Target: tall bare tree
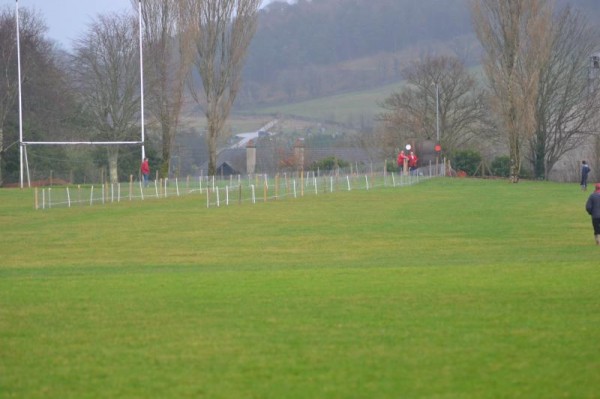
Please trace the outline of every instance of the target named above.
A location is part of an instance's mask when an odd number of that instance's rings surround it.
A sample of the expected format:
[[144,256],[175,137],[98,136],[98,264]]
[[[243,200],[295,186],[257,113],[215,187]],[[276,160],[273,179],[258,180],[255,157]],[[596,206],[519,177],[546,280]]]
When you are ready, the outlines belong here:
[[[95,139],[107,141],[116,141],[133,140],[139,110],[140,93],[139,86],[139,55],[137,35],[138,30],[137,19],[130,14],[119,14],[111,13],[98,16],[90,25],[87,33],[80,39],[75,42],[73,60],[73,75],[77,89],[87,109],[93,116],[94,135]],[[110,179],[113,183],[118,181],[118,165],[119,147],[115,145],[108,145],[107,150]]]
[[[180,0],[143,0],[142,6],[144,59],[145,89],[148,107],[151,114],[160,125],[162,142],[162,163],[160,167],[160,176],[166,177],[170,169],[171,154],[173,142],[176,134],[184,101],[185,84],[191,64],[191,44],[189,40],[189,36],[179,31]],[[134,7],[138,10],[139,0],[131,0]]]
[[553,8],[549,0],[512,0],[508,1],[488,0],[471,0],[471,4],[475,31],[484,51],[483,65],[492,93],[492,104],[501,127],[506,132],[511,165],[510,170],[511,180],[516,183],[519,179],[524,145],[534,132],[536,125],[536,115],[535,108],[538,95],[541,70],[550,58],[551,27]]
[[536,105],[537,121],[535,133],[530,139],[529,159],[532,164],[535,177],[546,179],[557,161],[565,154],[583,144],[591,135],[596,134],[596,126],[600,112],[600,89],[598,79],[590,79],[589,60],[593,52],[598,50],[598,42],[599,32],[589,24],[581,14],[566,8],[556,16],[552,25],[552,44],[551,58],[543,68],[540,76],[539,93]]
[[[17,45],[15,10],[11,8],[3,8],[0,12],[0,186],[3,182],[2,165],[4,150],[4,127],[9,113],[16,108],[18,92],[18,78]],[[35,13],[27,9],[21,9],[19,13],[20,42],[21,46],[21,78],[24,83],[32,77],[36,68],[45,63],[42,58],[47,58],[50,54],[50,44],[43,38],[47,28],[41,18]]]
[[437,140],[439,119],[439,127],[440,143],[445,152],[450,153],[468,144],[480,130],[485,117],[485,98],[484,91],[478,87],[476,80],[459,60],[452,57],[441,56],[437,57],[428,57],[414,63],[402,73],[407,84],[400,92],[394,93],[383,101],[381,106],[385,111],[378,115],[378,119],[384,122],[388,129],[401,136],[396,138],[396,144],[398,139],[416,138]]
[[180,21],[194,42],[195,56],[195,66],[202,82],[202,90],[192,83],[190,89],[195,101],[203,107],[207,121],[207,143],[209,151],[209,164],[208,173],[213,176],[216,172],[217,150],[217,140],[223,133],[223,129],[240,86],[241,72],[246,53],[256,29],[258,10],[262,2],[261,0],[182,0],[182,12]]

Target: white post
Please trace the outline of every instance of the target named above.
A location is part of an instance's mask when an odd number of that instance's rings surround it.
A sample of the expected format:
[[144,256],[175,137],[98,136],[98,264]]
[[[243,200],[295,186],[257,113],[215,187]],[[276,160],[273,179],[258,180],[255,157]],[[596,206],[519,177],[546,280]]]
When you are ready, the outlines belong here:
[[119,202],[120,204],[121,192],[121,187],[120,183],[121,182],[117,183],[117,202]]
[[21,80],[22,82],[21,73],[20,41],[19,11],[18,0],[16,0],[16,7],[15,12],[16,26],[17,48],[18,79],[19,117],[19,136],[20,158],[20,188],[23,188],[23,134],[22,107],[22,97]]
[[365,174],[366,188],[367,192],[369,190],[369,186],[368,175]]
[[164,181],[164,198],[167,198],[168,196],[167,190],[168,178],[165,178]]
[[227,186],[225,187],[226,195],[226,206],[229,206],[229,186]]
[[216,193],[216,203],[217,207],[220,207],[220,190],[217,186]]
[[67,201],[69,209],[71,207],[71,203],[70,194],[69,187],[66,188],[67,196]]
[[395,175],[393,171],[391,174],[392,177],[393,187],[395,187]]
[[318,195],[318,193],[317,180],[315,175],[313,171],[313,180],[315,191],[315,195]]
[[42,189],[42,209],[45,209],[45,189]]
[[293,183],[293,194],[294,198],[297,198],[296,184],[296,180],[294,178]]
[[155,190],[156,198],[159,198],[158,187],[158,183],[156,179],[154,183],[155,186]]
[[254,204],[256,203],[255,190],[255,186],[253,185],[251,185],[252,199],[252,203]]
[[90,194],[90,206],[94,205],[93,204],[93,195],[94,187],[92,184]]
[[27,177],[28,187],[32,186],[31,185],[31,182],[29,166],[28,163],[27,147],[24,143],[23,148],[25,161],[25,165]]
[[348,191],[351,191],[351,188],[349,176],[347,174],[347,183]]
[[175,178],[176,189],[176,193],[179,198],[180,194],[180,193],[178,185],[178,178]]
[[138,14],[139,24],[139,42],[140,64],[140,90],[141,96],[140,100],[141,110],[141,135],[142,149],[141,153],[142,161],[145,157],[145,147],[144,143],[145,139],[144,120],[144,84],[143,61],[143,46],[142,15],[142,2],[143,1],[139,0]]
[[330,176],[330,192],[333,192],[333,176]]
[[48,207],[50,210],[51,206],[51,188],[52,187],[48,188]]

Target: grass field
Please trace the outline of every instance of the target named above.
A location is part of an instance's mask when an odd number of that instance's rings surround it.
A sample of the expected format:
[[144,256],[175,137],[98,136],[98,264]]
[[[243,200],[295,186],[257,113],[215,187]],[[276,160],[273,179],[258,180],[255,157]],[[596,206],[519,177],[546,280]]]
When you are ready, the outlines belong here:
[[392,94],[402,88],[402,83],[395,83],[372,89],[346,93],[293,103],[261,108],[252,111],[257,114],[279,114],[313,119],[344,124],[354,123],[358,126],[361,118],[370,120],[377,114],[384,111],[379,104]]
[[467,179],[434,179],[409,187],[343,192],[209,210],[197,196],[35,212],[30,190],[0,190],[0,398],[147,398],[598,398],[600,390],[600,248],[594,245],[591,224],[583,208],[587,195],[575,185],[523,181],[515,186],[502,181]]

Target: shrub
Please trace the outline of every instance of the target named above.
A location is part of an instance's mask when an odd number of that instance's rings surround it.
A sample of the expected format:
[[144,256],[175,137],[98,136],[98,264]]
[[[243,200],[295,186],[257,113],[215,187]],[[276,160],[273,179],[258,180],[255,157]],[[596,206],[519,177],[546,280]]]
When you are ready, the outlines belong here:
[[504,177],[508,177],[510,173],[510,156],[498,156],[492,161],[490,169],[492,174],[495,176]]
[[324,171],[330,171],[334,170],[338,168],[344,168],[350,166],[349,162],[339,159],[333,156],[331,156],[315,162],[310,166],[310,170],[315,171],[319,170]]
[[395,161],[388,161],[386,164],[386,171],[391,173],[394,172],[394,173],[402,171],[401,170],[401,169],[397,164]]
[[477,152],[473,150],[463,150],[456,153],[453,159],[453,168],[458,171],[462,171],[466,172],[468,176],[473,176],[476,172],[481,163],[482,159],[481,155]]

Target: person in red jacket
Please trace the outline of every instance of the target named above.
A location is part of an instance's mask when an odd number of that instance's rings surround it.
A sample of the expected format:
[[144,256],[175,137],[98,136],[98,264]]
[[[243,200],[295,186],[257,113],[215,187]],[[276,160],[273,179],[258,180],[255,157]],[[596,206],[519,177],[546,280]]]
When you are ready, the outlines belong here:
[[403,171],[405,160],[409,159],[408,158],[405,154],[406,153],[402,150],[399,154],[397,160],[397,164],[400,171]]
[[417,168],[418,161],[418,157],[416,155],[413,151],[411,151],[408,157],[408,162],[409,170],[410,170],[412,174]]
[[149,161],[148,163],[148,158],[144,158],[141,164],[140,169],[143,178],[144,186],[145,188],[148,184],[148,180],[150,172]]

